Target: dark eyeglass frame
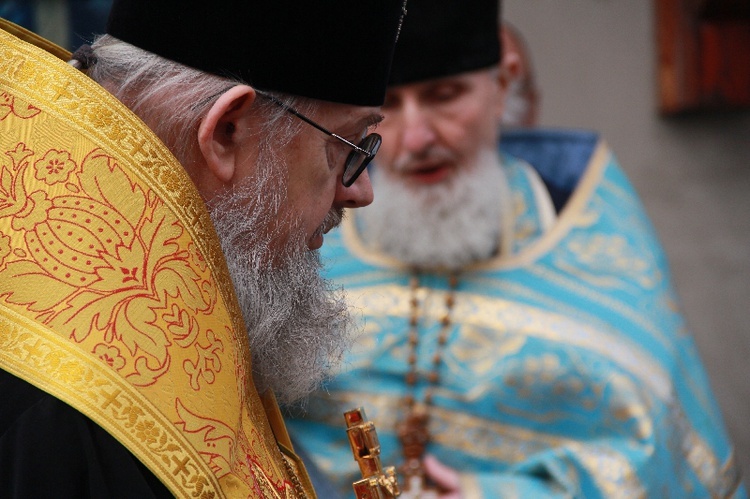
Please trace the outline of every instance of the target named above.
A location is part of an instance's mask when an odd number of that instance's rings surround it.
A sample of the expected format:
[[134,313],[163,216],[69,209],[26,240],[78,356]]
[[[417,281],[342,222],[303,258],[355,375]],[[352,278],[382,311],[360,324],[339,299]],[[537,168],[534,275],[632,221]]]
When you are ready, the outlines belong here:
[[256,93],[260,96],[270,100],[271,102],[327,135],[333,137],[347,145],[352,149],[346,160],[342,177],[342,184],[346,187],[350,187],[357,179],[376,155],[382,141],[381,136],[376,133],[372,133],[365,136],[359,143],[359,145],[355,144],[325,128],[271,94],[255,89]]

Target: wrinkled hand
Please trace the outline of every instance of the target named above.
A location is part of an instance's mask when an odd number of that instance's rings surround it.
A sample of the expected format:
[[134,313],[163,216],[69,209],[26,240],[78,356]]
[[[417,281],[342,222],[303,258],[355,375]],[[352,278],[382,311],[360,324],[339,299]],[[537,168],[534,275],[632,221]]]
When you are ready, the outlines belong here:
[[462,499],[460,480],[460,474],[455,470],[445,465],[439,461],[433,456],[428,454],[424,458],[423,463],[424,469],[427,476],[430,480],[440,487],[441,491],[438,495],[439,499]]

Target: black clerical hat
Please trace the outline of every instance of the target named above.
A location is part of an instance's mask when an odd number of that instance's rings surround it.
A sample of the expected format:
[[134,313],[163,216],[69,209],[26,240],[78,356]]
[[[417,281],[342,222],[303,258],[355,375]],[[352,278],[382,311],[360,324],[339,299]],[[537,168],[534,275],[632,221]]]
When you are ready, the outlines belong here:
[[210,73],[238,77],[259,89],[277,91],[329,101],[360,105],[380,105],[383,99],[395,43],[405,7],[404,0],[114,0],[106,31],[117,38],[164,57]]
[[408,13],[405,19],[394,57],[389,84],[396,85],[443,77],[488,67],[499,63],[501,55],[499,34],[500,14],[500,0],[408,0]]

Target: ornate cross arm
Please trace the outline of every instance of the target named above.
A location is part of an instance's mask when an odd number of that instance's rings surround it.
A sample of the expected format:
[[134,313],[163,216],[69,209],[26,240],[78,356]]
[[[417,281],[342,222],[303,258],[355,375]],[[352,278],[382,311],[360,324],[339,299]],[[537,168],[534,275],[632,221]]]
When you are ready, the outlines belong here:
[[363,478],[353,483],[354,492],[357,499],[388,499],[398,497],[400,493],[394,467],[383,468],[380,461],[380,445],[374,425],[371,421],[366,421],[365,409],[357,408],[344,413],[349,441],[354,457],[358,464]]

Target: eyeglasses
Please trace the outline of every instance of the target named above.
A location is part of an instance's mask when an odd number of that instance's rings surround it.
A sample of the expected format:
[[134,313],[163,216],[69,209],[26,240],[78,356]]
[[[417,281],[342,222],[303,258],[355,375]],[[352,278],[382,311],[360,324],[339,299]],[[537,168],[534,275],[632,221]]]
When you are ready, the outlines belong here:
[[375,156],[381,144],[382,140],[381,136],[375,133],[368,134],[357,145],[336,134],[331,132],[322,126],[316,123],[295,109],[289,106],[276,97],[265,92],[255,89],[258,95],[268,99],[286,111],[292,114],[322,132],[344,143],[352,149],[346,160],[342,178],[342,182],[345,187],[350,187],[365,169]]

